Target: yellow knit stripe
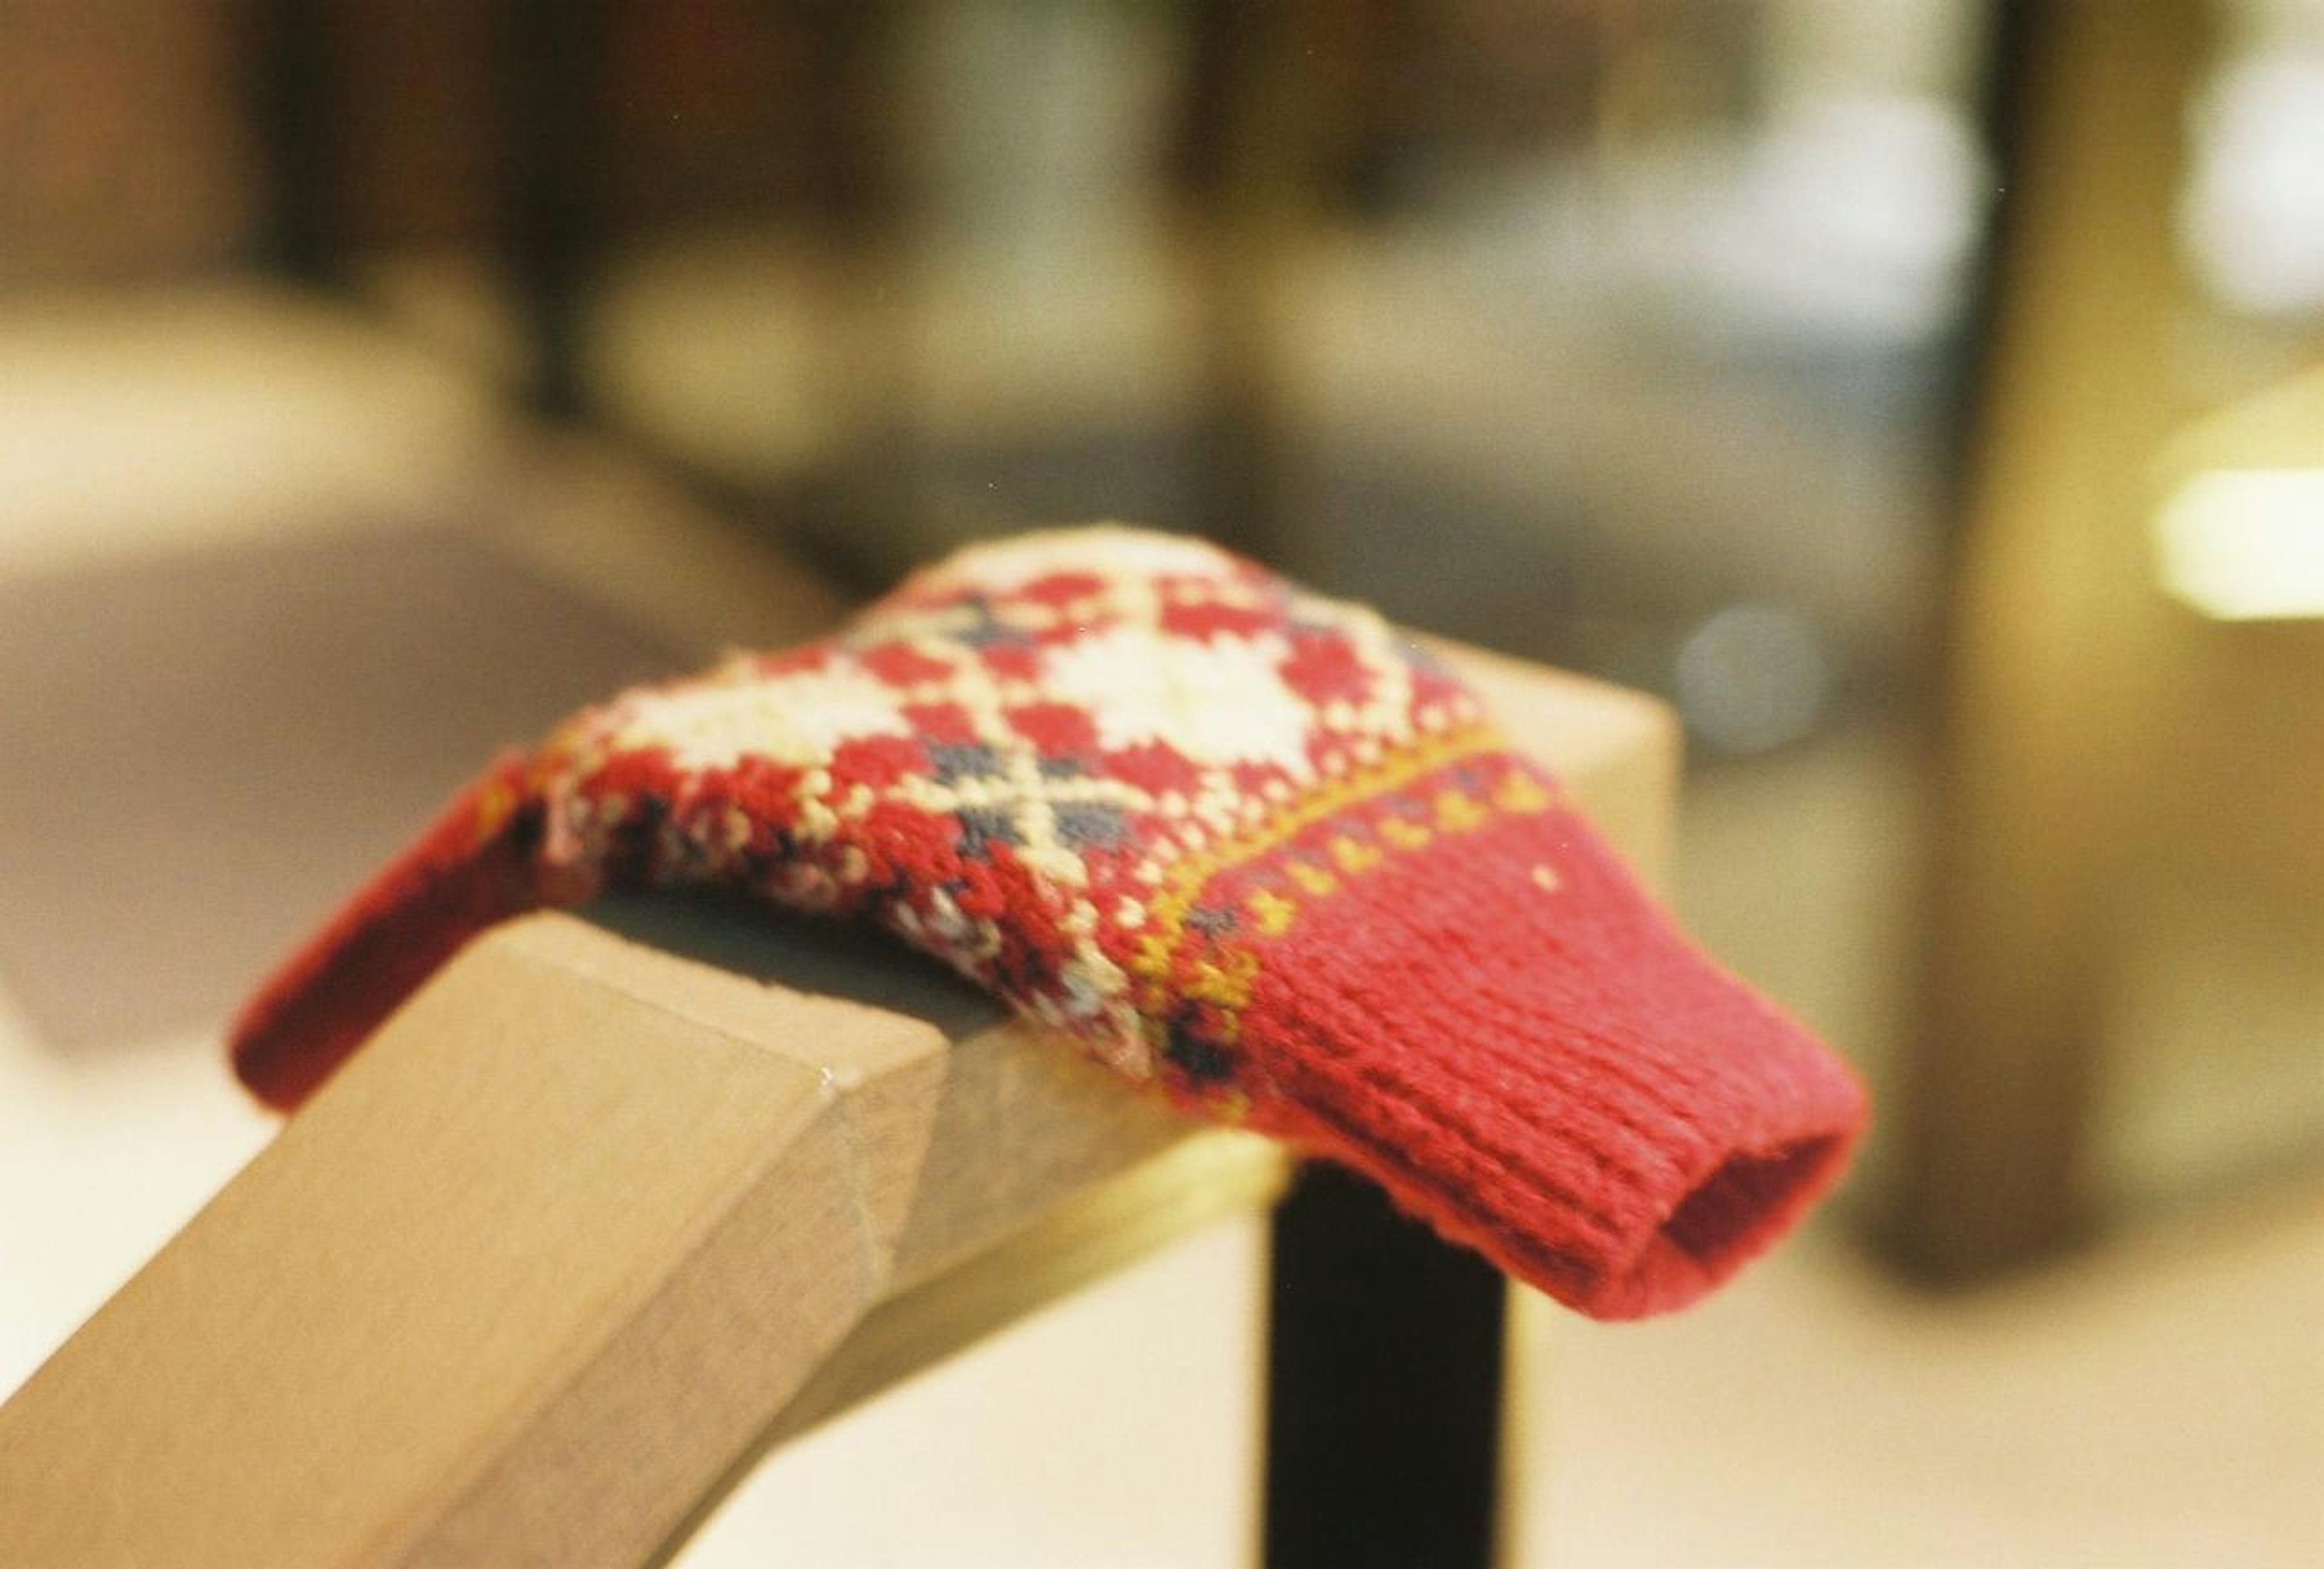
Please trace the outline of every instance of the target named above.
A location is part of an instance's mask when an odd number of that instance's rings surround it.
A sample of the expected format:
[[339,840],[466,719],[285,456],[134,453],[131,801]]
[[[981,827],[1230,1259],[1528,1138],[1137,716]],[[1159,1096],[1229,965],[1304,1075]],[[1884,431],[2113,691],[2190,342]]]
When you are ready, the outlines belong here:
[[[1502,738],[1490,725],[1473,725],[1429,738],[1370,769],[1326,784],[1256,827],[1172,864],[1162,891],[1152,900],[1129,968],[1142,984],[1140,1004],[1151,1013],[1163,1006],[1173,959],[1184,937],[1185,918],[1202,891],[1217,876],[1275,850],[1306,828],[1361,802],[1391,791],[1435,769],[1503,747]],[[1543,810],[1552,804],[1552,796],[1521,769],[1504,777],[1487,803],[1449,786],[1430,798],[1432,825],[1391,816],[1377,825],[1380,844],[1339,835],[1325,848],[1340,872],[1355,875],[1381,863],[1389,850],[1418,850],[1441,833],[1463,833],[1484,824],[1497,809],[1517,814]],[[1230,1042],[1257,974],[1256,957],[1246,949],[1230,949],[1222,961],[1198,963],[1184,993],[1217,1005]],[[1300,907],[1286,891],[1255,891],[1244,902],[1262,936],[1279,936],[1293,924]],[[1286,870],[1296,889],[1318,899],[1338,890],[1341,880],[1323,865],[1295,860]]]

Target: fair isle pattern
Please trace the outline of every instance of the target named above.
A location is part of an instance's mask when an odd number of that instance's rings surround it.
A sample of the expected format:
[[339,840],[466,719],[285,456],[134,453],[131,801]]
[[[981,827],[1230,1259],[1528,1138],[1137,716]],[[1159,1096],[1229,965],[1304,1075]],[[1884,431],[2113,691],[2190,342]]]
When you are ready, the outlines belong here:
[[[1305,593],[1202,542],[1096,528],[971,549],[909,582],[832,641],[783,655],[736,657],[698,679],[632,692],[560,727],[531,763],[521,796],[538,812],[540,854],[579,882],[730,883],[797,908],[869,915],[1137,1080],[1174,1066],[1173,1084],[1233,1107],[1240,1015],[1267,939],[1283,936],[1305,907],[1391,856],[1473,828],[1495,813],[1539,811],[1552,802],[1549,783],[1507,755],[1471,695],[1372,611]],[[478,837],[497,834],[521,798],[511,794],[481,808]]]
[[1305,592],[1205,544],[1104,528],[972,549],[908,582],[834,638],[788,654],[737,656],[699,678],[628,692],[562,725],[537,752],[498,761],[287,964],[242,1013],[232,1043],[238,1071],[273,1104],[296,1105],[470,937],[510,916],[616,888],[707,884],[885,925],[1140,1084],[1358,1168],[1447,1235],[1591,1315],[1622,1317],[1683,1306],[1778,1236],[1839,1171],[1864,1119],[1861,1092],[1811,1038],[1691,948],[1543,774],[1507,748],[1465,688],[1371,612]]

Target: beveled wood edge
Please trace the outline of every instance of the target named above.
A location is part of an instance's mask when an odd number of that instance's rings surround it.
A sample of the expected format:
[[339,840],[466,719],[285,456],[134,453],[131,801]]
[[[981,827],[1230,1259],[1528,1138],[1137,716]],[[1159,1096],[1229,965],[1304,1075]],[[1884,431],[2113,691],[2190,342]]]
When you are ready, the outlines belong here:
[[[832,1020],[880,1018],[881,1011],[780,986],[631,940],[575,915],[542,915],[483,937],[429,992],[501,964],[563,971],[564,1017],[586,1020],[591,992],[667,1014],[687,1032],[788,1059],[812,1081],[824,1110],[802,1129],[835,1129],[858,1218],[842,1231],[798,1232],[849,1253],[863,1284],[833,1305],[842,1328],[803,1362],[758,1371],[780,1398],[735,1434],[712,1471],[630,1495],[610,1468],[586,1500],[604,1521],[650,1525],[633,1554],[663,1563],[759,1454],[1028,1311],[1223,1214],[1268,1201],[1285,1169],[1274,1150],[1235,1134],[1199,1134],[1151,1100],[1127,1094],[1102,1070],[1016,1024],[936,1032],[834,1029]],[[1556,769],[1610,838],[1652,877],[1665,854],[1676,750],[1669,715],[1650,698],[1454,648],[1450,654],[1501,712],[1506,727]],[[537,1532],[581,1529],[560,1466],[592,1435],[481,1407],[461,1414],[454,1398],[445,1419],[475,1423],[476,1459],[436,1515],[388,1528],[357,1561],[450,1562],[481,1544],[519,1554]],[[545,1360],[530,1410],[548,1415],[583,1384],[616,1394],[573,1407],[576,1422],[646,1399],[656,1425],[678,1419],[655,1385],[657,1347],[625,1341],[674,1290],[747,1295],[757,1276],[752,1232],[716,1222],[696,1246],[637,1266],[667,1273],[635,1284],[638,1306],[601,1322],[592,1341]],[[363,1180],[301,1131],[309,1112],[215,1200],[248,1204],[251,1184],[271,1191],[278,1267],[297,1268],[314,1180]],[[198,1313],[208,1241],[208,1209],[115,1299],[36,1377],[117,1380],[118,1304],[157,1270],[192,1292],[183,1306]],[[344,1102],[347,1082],[393,1088],[402,1115],[426,1121],[460,1085],[421,1081],[402,1066],[431,1014],[417,1001],[316,1103]],[[694,1313],[677,1333],[734,1337],[709,1358],[757,1356],[748,1318]],[[784,1168],[775,1151],[735,1169],[727,1215],[741,1214]],[[646,1053],[626,1071],[651,1075],[703,1069]],[[503,1096],[493,1110],[521,1144],[524,1102]],[[131,1334],[168,1338],[174,1308],[165,1306]],[[186,1355],[208,1356],[210,1327],[178,1339]],[[461,1289],[450,1280],[405,1282],[422,1293]],[[104,1450],[118,1435],[81,1433],[77,1442]],[[148,1419],[169,1427],[183,1414],[154,1410]],[[981,1169],[1002,1179],[981,1189],[971,1180]]]

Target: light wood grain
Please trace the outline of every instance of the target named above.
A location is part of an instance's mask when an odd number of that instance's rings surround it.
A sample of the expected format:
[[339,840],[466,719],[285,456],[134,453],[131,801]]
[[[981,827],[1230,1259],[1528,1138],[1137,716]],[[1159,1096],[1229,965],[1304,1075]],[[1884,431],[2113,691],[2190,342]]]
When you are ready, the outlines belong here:
[[[479,940],[417,998],[215,1200],[0,1410],[0,1564],[635,1564],[663,1560],[756,1454],[1057,1295],[1220,1214],[1266,1200],[1280,1183],[1279,1156],[1255,1138],[1195,1129],[933,968],[840,935],[712,903],[666,900],[526,918]],[[1665,852],[1676,747],[1667,715],[1636,695],[1463,652],[1462,664],[1631,855],[1655,868]]]

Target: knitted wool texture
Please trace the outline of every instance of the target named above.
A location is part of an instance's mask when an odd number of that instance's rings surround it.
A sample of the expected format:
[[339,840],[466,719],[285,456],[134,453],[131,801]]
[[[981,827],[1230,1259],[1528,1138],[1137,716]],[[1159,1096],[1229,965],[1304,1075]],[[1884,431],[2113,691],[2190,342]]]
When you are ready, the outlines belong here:
[[1554,780],[1508,749],[1472,693],[1370,611],[1310,595],[1203,543],[1100,528],[975,547],[915,577],[831,640],[779,655],[737,657],[696,679],[634,690],[567,721],[532,755],[503,758],[276,976],[237,1022],[233,1053],[244,1081],[273,1104],[294,1105],[469,936],[513,912],[581,900],[609,886],[728,885],[791,908],[870,918],[982,984],[1134,1083],[1157,1086],[1182,1107],[1267,1131],[1361,1170],[1441,1232],[1592,1316],[1634,1316],[1688,1303],[1776,1237],[1837,1174],[1865,1116],[1853,1078],[1799,1029],[1691,948],[1572,809]]

